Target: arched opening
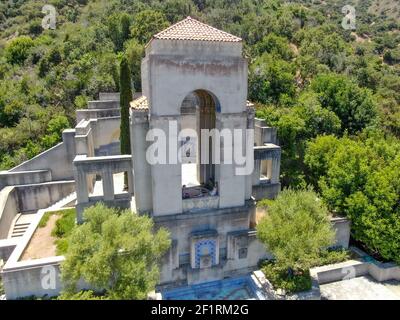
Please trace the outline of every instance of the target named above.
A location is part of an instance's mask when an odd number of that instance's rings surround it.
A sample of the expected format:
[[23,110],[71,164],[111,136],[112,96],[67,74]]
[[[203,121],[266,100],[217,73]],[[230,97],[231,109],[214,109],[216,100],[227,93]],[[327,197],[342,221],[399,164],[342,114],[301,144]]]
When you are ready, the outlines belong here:
[[[196,90],[187,95],[181,106],[181,130],[182,134],[180,139],[182,164],[182,176],[183,198],[201,197],[211,195],[217,195],[218,191],[217,166],[214,160],[212,134],[206,135],[202,134],[203,131],[211,133],[213,129],[216,129],[216,115],[221,108],[217,98],[212,94],[204,90]],[[201,140],[207,139],[208,141]]]

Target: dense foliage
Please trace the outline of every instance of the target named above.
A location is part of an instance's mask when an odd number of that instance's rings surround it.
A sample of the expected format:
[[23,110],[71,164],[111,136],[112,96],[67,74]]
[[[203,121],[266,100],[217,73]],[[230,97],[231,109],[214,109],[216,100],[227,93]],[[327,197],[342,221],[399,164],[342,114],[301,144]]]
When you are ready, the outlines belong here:
[[316,193],[311,190],[296,190],[286,189],[273,201],[269,204],[266,216],[262,218],[257,227],[257,233],[258,237],[265,245],[268,251],[272,253],[274,257],[276,266],[282,269],[306,270],[317,263],[320,260],[321,248],[326,248],[334,244],[334,233],[330,225],[328,210]]
[[[108,208],[101,204],[86,209],[84,213],[85,223],[73,229],[71,233],[67,238],[68,246],[65,256],[66,260],[61,267],[62,279],[65,285],[65,291],[62,297],[68,299],[77,295],[83,298],[77,287],[81,279],[99,294],[108,299],[145,299],[150,291],[154,290],[155,286],[159,280],[159,264],[162,256],[170,246],[169,234],[164,228],[154,232],[154,225],[150,217],[133,214],[130,210],[119,212],[115,209]],[[91,297],[90,293],[86,294]]]
[[[311,290],[312,282],[309,270],[297,270],[292,273],[288,273],[288,270],[270,260],[262,263],[261,268],[266,277],[271,283],[275,290],[279,289],[283,290],[288,294]],[[329,265],[330,264],[334,264],[346,261],[351,258],[350,252],[345,250],[322,250],[319,259],[312,265],[313,267]]]
[[127,155],[131,154],[130,136],[129,119],[129,112],[130,104],[133,96],[131,86],[131,80],[129,64],[127,58],[123,57],[121,62],[120,69],[120,100],[121,118],[120,133],[121,155]]
[[257,116],[265,119],[269,125],[277,127],[283,152],[282,163],[282,182],[284,187],[301,188],[312,183],[331,210],[353,218],[353,235],[386,258],[399,261],[398,237],[400,192],[396,183],[396,172],[400,171],[398,162],[400,129],[400,13],[398,1],[360,0],[349,0],[345,2],[356,7],[356,30],[345,30],[342,26],[342,1],[274,0],[49,0],[57,9],[57,30],[42,30],[41,25],[43,3],[33,0],[0,2],[0,170],[11,168],[61,141],[61,131],[75,123],[75,108],[85,108],[88,100],[96,98],[100,91],[120,91],[120,74],[119,65],[124,55],[128,59],[134,91],[140,91],[140,62],[144,52],[144,47],[152,34],[189,15],[218,28],[242,37],[245,44],[245,54],[249,60],[249,96],[257,105]]
[[368,246],[372,253],[377,254],[388,260],[394,260],[400,264],[400,147],[400,142],[396,139],[385,139],[382,134],[374,132],[360,136],[356,139],[351,139],[347,137],[339,138],[332,136],[320,136],[308,144],[305,161],[312,173],[311,179],[320,190],[323,197],[331,210],[343,214],[351,218],[354,237]]

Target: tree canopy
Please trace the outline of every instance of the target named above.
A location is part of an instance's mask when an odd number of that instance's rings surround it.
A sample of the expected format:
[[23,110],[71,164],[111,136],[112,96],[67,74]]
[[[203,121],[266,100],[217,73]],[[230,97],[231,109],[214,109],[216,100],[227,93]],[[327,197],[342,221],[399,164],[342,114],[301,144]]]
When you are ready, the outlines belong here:
[[[160,259],[170,246],[169,233],[164,229],[154,230],[154,224],[148,216],[140,216],[128,210],[119,212],[115,209],[109,208],[101,204],[85,209],[84,215],[85,223],[75,228],[67,238],[68,248],[61,269],[62,280],[65,286],[65,291],[62,297],[67,298],[74,297],[79,291],[79,284],[81,280],[94,292],[108,299],[145,299],[150,291],[154,290],[155,286],[159,280],[159,267]],[[91,294],[83,294],[91,297]]]
[[366,244],[373,253],[377,253],[385,259],[400,262],[400,210],[399,206],[400,200],[400,143],[394,139],[384,139],[381,133],[371,132],[356,140],[347,137],[339,138],[331,136],[318,137],[308,144],[305,158],[305,162],[312,174],[312,180],[320,190],[324,200],[332,211],[345,215],[351,219],[353,236],[358,240]]
[[276,265],[282,268],[291,268],[295,270],[306,270],[318,262],[322,250],[330,246],[334,243],[334,232],[332,229],[327,208],[317,194],[311,190],[293,190],[287,189],[280,193],[275,201],[271,201],[268,206],[266,216],[262,218],[257,227],[258,238],[264,243],[268,251],[272,253],[276,261]]

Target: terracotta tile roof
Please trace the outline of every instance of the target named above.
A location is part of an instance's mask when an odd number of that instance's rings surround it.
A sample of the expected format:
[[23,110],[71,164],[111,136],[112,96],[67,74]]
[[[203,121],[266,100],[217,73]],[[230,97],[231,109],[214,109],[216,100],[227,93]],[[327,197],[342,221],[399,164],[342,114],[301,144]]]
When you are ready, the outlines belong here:
[[152,37],[156,39],[167,40],[186,40],[205,41],[228,42],[241,42],[242,39],[223,31],[217,29],[201,22],[190,17],[187,18],[175,24],[155,35]]
[[141,97],[135,100],[130,103],[131,108],[135,110],[148,110],[148,104],[147,97],[145,96],[141,96]]

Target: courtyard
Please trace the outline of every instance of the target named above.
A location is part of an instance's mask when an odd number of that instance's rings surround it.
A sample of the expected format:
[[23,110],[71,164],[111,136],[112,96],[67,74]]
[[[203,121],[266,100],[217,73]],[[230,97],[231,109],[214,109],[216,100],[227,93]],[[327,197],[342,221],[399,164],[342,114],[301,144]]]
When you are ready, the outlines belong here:
[[364,276],[355,278],[326,284],[320,286],[322,299],[327,300],[400,300],[400,281],[393,280],[380,283],[369,276]]

